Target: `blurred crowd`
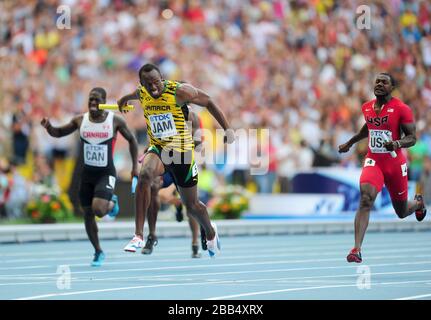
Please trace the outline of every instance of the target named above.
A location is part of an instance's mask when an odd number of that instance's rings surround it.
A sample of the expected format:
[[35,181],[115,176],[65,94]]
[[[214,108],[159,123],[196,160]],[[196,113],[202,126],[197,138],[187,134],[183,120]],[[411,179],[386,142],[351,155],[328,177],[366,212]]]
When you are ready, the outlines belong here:
[[[369,20],[361,18],[360,1],[304,0],[289,1],[285,0],[94,0],[7,0],[0,2],[0,106],[0,156],[11,161],[10,167],[26,163],[29,154],[45,158],[52,168],[53,159],[73,158],[76,154],[77,135],[56,140],[49,137],[39,124],[42,116],[49,116],[53,125],[65,124],[73,115],[86,111],[88,93],[93,86],[106,87],[110,103],[135,89],[138,82],[137,70],[146,62],[157,63],[166,78],[186,81],[208,92],[227,115],[234,128],[269,128],[270,134],[269,143],[264,149],[269,159],[269,172],[262,176],[249,176],[249,165],[242,163],[225,166],[208,166],[205,173],[219,177],[218,181],[254,185],[259,192],[290,192],[292,178],[296,172],[322,166],[359,167],[366,150],[366,140],[348,154],[341,156],[337,153],[338,146],[357,132],[364,122],[360,105],[373,97],[373,82],[377,73],[383,71],[393,74],[399,85],[394,94],[412,107],[417,121],[418,144],[407,151],[410,159],[410,179],[430,185],[431,120],[431,3],[424,0],[391,0],[369,1]],[[120,139],[115,160],[120,173],[127,176],[130,171],[127,144]],[[146,144],[145,126],[142,115],[124,115],[135,132],[142,147]],[[217,128],[216,124],[203,108],[197,108],[205,128]],[[247,148],[240,145],[238,152],[247,155]],[[0,203],[5,190],[0,184]],[[67,12],[70,12],[70,28],[67,27]],[[371,23],[364,28],[359,20]],[[2,176],[9,176],[4,169]]]

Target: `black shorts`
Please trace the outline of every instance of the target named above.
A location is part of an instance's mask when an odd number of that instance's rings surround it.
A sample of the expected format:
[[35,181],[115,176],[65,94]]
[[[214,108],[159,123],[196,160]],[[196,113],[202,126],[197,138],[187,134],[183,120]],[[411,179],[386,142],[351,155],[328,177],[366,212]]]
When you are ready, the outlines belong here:
[[198,181],[198,173],[197,166],[194,159],[194,151],[179,152],[170,150],[164,150],[160,147],[153,145],[148,149],[147,153],[153,153],[157,155],[161,160],[164,165],[165,169],[165,173],[167,172],[171,174],[177,187],[189,188],[197,185]]
[[107,200],[111,200],[114,193],[116,179],[115,175],[105,174],[90,174],[84,172],[82,175],[79,194],[80,201],[82,207],[91,207],[93,198],[99,198]]

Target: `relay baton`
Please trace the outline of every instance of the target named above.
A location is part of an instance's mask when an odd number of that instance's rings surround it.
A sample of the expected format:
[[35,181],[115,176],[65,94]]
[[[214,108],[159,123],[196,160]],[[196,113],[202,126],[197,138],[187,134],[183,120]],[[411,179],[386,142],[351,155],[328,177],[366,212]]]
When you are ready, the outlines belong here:
[[136,188],[138,182],[138,178],[137,176],[133,176],[132,180],[131,189],[131,193],[134,194],[135,194]]
[[[99,109],[106,110],[119,110],[119,106],[116,104],[99,104]],[[134,105],[127,105],[122,108],[122,109],[127,111],[134,110]]]
[[[386,133],[384,132],[382,132],[382,137],[385,142],[390,142],[390,140]],[[397,155],[395,151],[391,151],[390,154],[393,157],[391,158],[396,158],[397,156]]]

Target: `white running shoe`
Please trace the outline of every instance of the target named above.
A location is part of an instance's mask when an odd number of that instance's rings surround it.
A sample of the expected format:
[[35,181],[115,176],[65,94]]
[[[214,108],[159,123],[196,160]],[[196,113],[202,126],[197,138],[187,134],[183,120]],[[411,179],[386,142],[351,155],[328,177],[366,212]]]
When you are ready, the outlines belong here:
[[211,224],[215,232],[215,236],[213,240],[207,240],[207,249],[210,257],[213,258],[220,253],[221,248],[220,243],[219,237],[216,224],[213,222],[211,222]]
[[129,252],[137,252],[135,251],[140,250],[143,248],[144,244],[143,240],[139,237],[135,235],[131,241],[124,247],[124,251]]

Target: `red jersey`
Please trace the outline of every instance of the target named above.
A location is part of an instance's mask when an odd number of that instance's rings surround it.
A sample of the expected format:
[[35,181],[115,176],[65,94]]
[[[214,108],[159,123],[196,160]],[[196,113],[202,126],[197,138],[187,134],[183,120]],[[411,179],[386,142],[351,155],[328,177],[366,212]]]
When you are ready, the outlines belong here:
[[[390,140],[394,141],[401,139],[401,124],[414,123],[414,117],[411,108],[398,99],[393,97],[389,102],[383,105],[378,116],[374,110],[374,105],[377,99],[374,99],[363,104],[362,111],[369,131],[368,140],[368,152],[367,157],[376,160],[387,160],[391,159],[390,153],[384,146],[384,141],[382,133],[386,133]],[[397,149],[396,152],[398,158],[404,158],[401,149]]]

